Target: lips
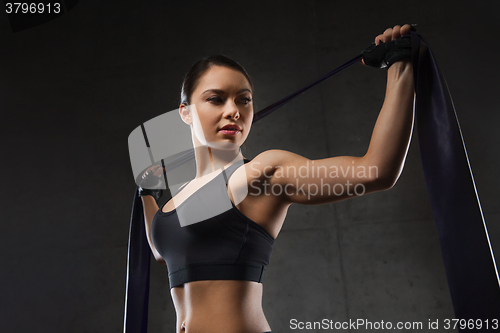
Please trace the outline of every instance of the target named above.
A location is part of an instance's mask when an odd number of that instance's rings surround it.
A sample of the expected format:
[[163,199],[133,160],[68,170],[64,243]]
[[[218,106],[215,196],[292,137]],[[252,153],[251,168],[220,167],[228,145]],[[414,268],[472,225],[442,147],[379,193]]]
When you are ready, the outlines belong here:
[[223,130],[228,130],[237,131],[241,131],[241,128],[238,126],[234,124],[228,124],[224,126],[220,129]]
[[235,135],[241,132],[241,128],[238,126],[234,124],[228,124],[224,126],[223,126],[219,131],[225,134],[230,135]]

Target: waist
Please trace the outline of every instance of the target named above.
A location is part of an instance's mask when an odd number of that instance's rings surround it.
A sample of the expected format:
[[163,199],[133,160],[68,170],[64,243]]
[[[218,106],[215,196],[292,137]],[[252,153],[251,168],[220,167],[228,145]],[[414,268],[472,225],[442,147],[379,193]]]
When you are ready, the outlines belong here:
[[169,277],[170,289],[189,282],[208,280],[237,280],[250,281],[262,283],[263,276],[266,265],[256,263],[236,262],[227,263],[227,262],[214,262],[210,263],[205,263],[191,264],[175,270],[169,273]]
[[[201,332],[206,333],[215,332],[219,333],[250,332],[260,332],[271,331],[264,315],[262,307],[262,295],[263,289],[262,284],[250,281],[226,280],[209,280],[205,281],[195,281],[170,289],[177,316],[177,332],[194,333]],[[181,330],[182,323],[186,330]]]

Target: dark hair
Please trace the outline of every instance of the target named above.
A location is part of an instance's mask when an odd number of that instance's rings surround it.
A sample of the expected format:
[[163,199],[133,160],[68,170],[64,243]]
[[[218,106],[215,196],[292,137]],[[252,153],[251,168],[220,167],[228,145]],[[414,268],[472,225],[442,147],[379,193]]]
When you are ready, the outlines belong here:
[[245,76],[249,83],[253,92],[253,85],[251,80],[248,74],[244,68],[237,62],[223,55],[219,54],[219,55],[208,56],[201,59],[194,63],[186,74],[183,81],[181,89],[181,95],[180,104],[185,103],[183,104],[190,105],[191,96],[196,87],[201,76],[209,69],[214,66],[221,66],[230,68],[240,72]]

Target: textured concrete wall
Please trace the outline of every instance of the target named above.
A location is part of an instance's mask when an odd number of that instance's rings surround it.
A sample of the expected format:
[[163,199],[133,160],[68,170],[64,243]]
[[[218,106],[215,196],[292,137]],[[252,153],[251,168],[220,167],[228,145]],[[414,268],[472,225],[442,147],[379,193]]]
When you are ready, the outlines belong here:
[[[81,1],[67,14],[46,24],[13,35],[4,12],[0,13],[0,73],[2,181],[1,264],[0,328],[4,332],[118,332],[122,328],[129,215],[135,186],[130,167],[126,137],[139,124],[176,107],[181,76],[199,56],[222,52],[238,60],[252,76],[256,90],[255,103],[258,110],[317,78],[357,54],[384,28],[400,23],[415,23],[433,48],[454,99],[494,249],[500,254],[500,235],[498,199],[500,155],[498,84],[497,1],[310,1],[188,2],[174,5],[173,1],[93,1]],[[316,321],[326,318],[338,321],[362,318],[373,321],[426,321],[454,317],[451,301],[420,162],[418,142],[414,134],[404,172],[394,189],[351,200],[320,206],[292,206],[278,240],[265,277],[263,307],[274,332],[289,332],[289,320]],[[370,135],[384,96],[385,73],[357,65],[320,85],[254,126],[243,153],[250,158],[267,149],[286,149],[313,159],[339,155],[361,156],[367,149]],[[165,268],[153,263],[150,306],[150,332],[172,332],[175,320]]]

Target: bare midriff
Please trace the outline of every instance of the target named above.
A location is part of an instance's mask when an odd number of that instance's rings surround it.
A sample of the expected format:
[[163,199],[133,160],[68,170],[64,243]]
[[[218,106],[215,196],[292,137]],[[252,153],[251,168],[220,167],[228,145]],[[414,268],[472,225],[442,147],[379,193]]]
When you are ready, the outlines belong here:
[[176,333],[260,333],[271,330],[263,312],[262,301],[263,287],[261,283],[249,281],[223,280],[208,280],[204,281],[195,281],[170,289],[177,316]]

